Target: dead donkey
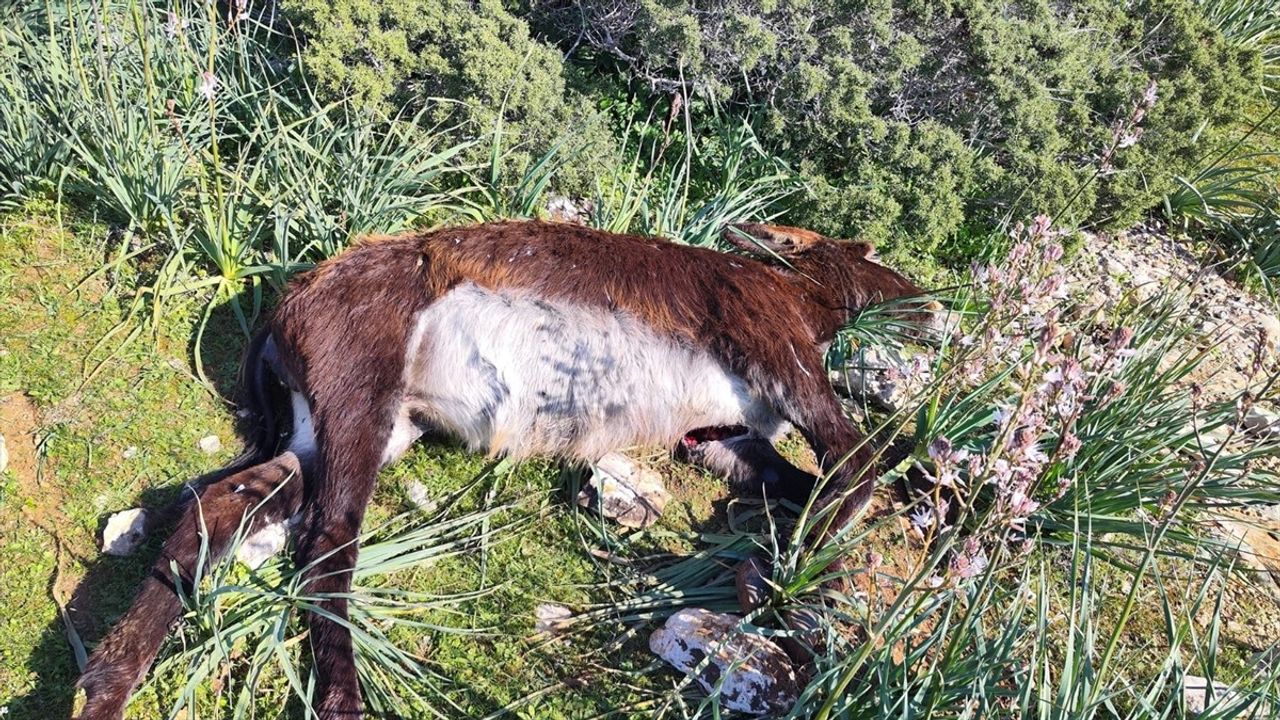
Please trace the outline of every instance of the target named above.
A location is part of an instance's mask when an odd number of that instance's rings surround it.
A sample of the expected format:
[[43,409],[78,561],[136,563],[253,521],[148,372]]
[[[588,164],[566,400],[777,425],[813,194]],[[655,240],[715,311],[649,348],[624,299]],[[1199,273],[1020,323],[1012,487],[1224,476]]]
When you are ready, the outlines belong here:
[[[378,469],[399,458],[424,431],[453,435],[475,450],[517,457],[544,454],[591,463],[610,451],[642,444],[702,446],[696,456],[732,478],[737,490],[806,502],[816,479],[782,461],[768,443],[790,424],[799,429],[831,476],[821,502],[841,502],[838,518],[850,518],[869,498],[875,479],[863,469],[870,454],[827,381],[823,353],[851,314],[874,302],[923,294],[920,288],[870,258],[870,245],[829,240],[809,231],[779,226],[741,225],[724,236],[749,255],[730,255],[651,238],[614,235],[574,225],[513,221],[365,242],[295,280],[269,326],[253,340],[245,363],[246,394],[262,423],[247,468],[205,488],[180,522],[128,613],[95,650],[80,681],[87,698],[83,720],[118,718],[182,608],[171,585],[173,564],[190,574],[195,562],[201,516],[214,554],[224,553],[246,510],[263,503],[253,522],[263,524],[304,511],[297,560],[314,564],[308,590],[318,594],[345,594],[358,551],[355,544]],[[315,707],[321,719],[359,717],[362,710],[350,635],[339,623],[312,613],[309,636],[318,679]],[[292,429],[284,455],[268,460],[277,443],[272,396],[278,381],[288,387]],[[346,600],[331,599],[326,612],[345,618]],[[721,439],[725,426],[741,426],[746,436]],[[936,317],[934,305],[919,320]],[[303,482],[281,482],[300,473]]]

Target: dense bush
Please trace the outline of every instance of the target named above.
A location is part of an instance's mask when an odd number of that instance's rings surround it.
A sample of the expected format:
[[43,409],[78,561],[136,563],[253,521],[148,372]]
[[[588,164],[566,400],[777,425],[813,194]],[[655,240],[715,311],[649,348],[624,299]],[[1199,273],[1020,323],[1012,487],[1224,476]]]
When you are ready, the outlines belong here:
[[[1022,206],[1071,211],[1072,217],[1120,224],[1132,222],[1170,188],[1170,174],[1185,170],[1200,150],[1195,145],[1232,120],[1232,109],[1260,83],[1257,54],[1229,46],[1189,0],[1147,0],[1126,4],[1097,0],[990,2],[983,0],[872,0],[868,2],[741,0],[681,1],[659,0],[528,0],[522,9],[541,33],[602,74],[626,73],[636,93],[670,93],[685,88],[756,113],[766,142],[797,159],[816,189],[797,221],[831,232],[884,238],[903,232],[925,251],[968,221],[991,222]],[[1116,130],[1153,80],[1159,100],[1144,120],[1140,143],[1117,149]],[[1105,155],[1111,166],[1090,182]]]
[[475,135],[493,131],[501,114],[511,142],[526,147],[525,160],[560,143],[575,152],[580,162],[562,170],[560,180],[572,190],[586,190],[586,180],[610,147],[609,134],[588,99],[566,89],[561,53],[531,38],[526,22],[508,13],[498,0],[397,0],[393,3],[369,0],[282,0],[281,6],[303,38],[300,56],[322,89],[330,97],[351,97],[389,112],[416,111],[434,97],[450,101],[434,105],[428,119],[444,125],[462,124],[461,133]]

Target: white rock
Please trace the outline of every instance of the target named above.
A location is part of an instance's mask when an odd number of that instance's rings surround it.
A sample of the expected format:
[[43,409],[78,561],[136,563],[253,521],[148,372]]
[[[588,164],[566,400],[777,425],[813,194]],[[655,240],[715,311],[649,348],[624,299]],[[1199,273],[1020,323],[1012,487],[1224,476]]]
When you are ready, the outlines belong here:
[[[1204,677],[1192,675],[1183,675],[1183,695],[1185,708],[1189,717],[1203,713],[1210,705],[1208,698],[1209,681]],[[1238,693],[1230,690],[1227,685],[1214,681],[1212,706],[1216,708],[1223,708],[1240,702],[1244,698]]]
[[4,437],[0,434],[0,473],[3,473],[7,468],[9,456],[8,455],[7,445]]
[[705,691],[712,693],[718,686],[722,705],[731,710],[758,715],[778,716],[788,712],[798,697],[799,685],[791,662],[780,646],[762,636],[745,633],[737,628],[742,618],[732,615],[715,613],[702,609],[684,609],[671,616],[649,639],[649,649],[681,672],[691,673],[706,661],[696,678]]
[[550,219],[555,221],[584,224],[589,221],[594,211],[594,204],[591,200],[582,198],[573,198],[557,195],[550,197],[545,208]]
[[269,559],[282,551],[287,543],[288,537],[288,527],[286,522],[281,521],[263,527],[242,541],[236,551],[236,559],[241,563],[251,569],[255,570],[259,568]]
[[146,537],[146,510],[141,508],[134,508],[116,513],[110,516],[103,531],[102,550],[106,554],[116,556],[126,556],[134,552]]
[[1254,405],[1250,407],[1243,420],[1243,429],[1252,435],[1262,438],[1270,437],[1280,432],[1280,417],[1274,413]]
[[429,512],[434,511],[437,507],[437,502],[430,497],[430,493],[427,487],[422,483],[416,480],[410,482],[406,488],[406,493],[409,500],[415,507],[425,512]]
[[535,613],[536,619],[535,628],[537,633],[553,636],[561,635],[570,623],[574,615],[571,609],[562,605],[551,603],[544,603],[537,606]]
[[647,527],[657,521],[670,498],[659,474],[618,453],[609,453],[595,464],[590,479],[584,484],[578,497],[579,505],[590,508],[598,508],[603,516],[613,519],[623,526],[635,528]]
[[911,363],[898,351],[891,348],[869,346],[859,349],[844,369],[832,371],[831,378],[834,385],[849,395],[860,398],[891,412],[896,411],[907,394],[906,383],[888,378],[891,370],[903,378],[911,373]]
[[139,449],[137,446],[128,446],[122,453],[122,457],[125,459],[131,459],[137,456]]
[[214,435],[208,435],[200,439],[197,444],[199,449],[206,454],[214,454],[221,450],[222,446],[221,442],[218,436]]

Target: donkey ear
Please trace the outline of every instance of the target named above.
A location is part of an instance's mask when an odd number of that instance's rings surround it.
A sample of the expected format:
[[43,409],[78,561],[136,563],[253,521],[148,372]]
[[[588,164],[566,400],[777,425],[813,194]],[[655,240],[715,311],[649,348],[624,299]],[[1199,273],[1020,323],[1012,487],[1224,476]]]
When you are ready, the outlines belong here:
[[873,262],[878,262],[878,258],[875,246],[871,243],[863,241],[849,241],[847,245],[849,249],[854,255]]
[[778,256],[785,257],[797,255],[824,240],[823,236],[811,231],[794,227],[749,223],[743,223],[727,226],[722,233],[723,239],[734,247],[750,254],[763,257]]

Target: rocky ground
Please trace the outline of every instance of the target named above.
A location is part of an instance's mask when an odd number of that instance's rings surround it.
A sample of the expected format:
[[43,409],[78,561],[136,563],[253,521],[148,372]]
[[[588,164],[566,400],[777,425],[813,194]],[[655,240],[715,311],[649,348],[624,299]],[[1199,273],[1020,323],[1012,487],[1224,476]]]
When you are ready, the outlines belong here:
[[[1280,323],[1274,306],[1222,274],[1223,266],[1207,266],[1190,252],[1185,244],[1157,230],[1142,227],[1115,235],[1088,234],[1066,269],[1070,285],[1085,307],[1097,312],[1113,312],[1128,305],[1162,296],[1174,302],[1185,302],[1193,324],[1199,329],[1200,347],[1209,351],[1208,359],[1190,380],[1200,384],[1211,399],[1228,398],[1248,386],[1258,343],[1261,337],[1267,367],[1274,366],[1280,346]],[[1262,372],[1253,377],[1261,380]]]

